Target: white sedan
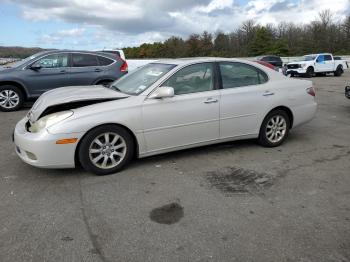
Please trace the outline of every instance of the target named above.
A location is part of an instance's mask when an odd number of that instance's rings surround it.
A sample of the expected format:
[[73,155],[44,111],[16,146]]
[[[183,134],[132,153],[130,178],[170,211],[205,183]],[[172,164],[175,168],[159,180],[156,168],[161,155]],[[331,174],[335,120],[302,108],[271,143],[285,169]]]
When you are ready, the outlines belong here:
[[140,158],[182,149],[241,139],[257,139],[262,146],[272,147],[281,145],[288,136],[289,130],[311,120],[315,115],[317,107],[315,100],[315,91],[310,81],[290,79],[273,70],[253,62],[235,59],[215,58],[195,58],[159,61],[149,64],[127,75],[113,83],[110,88],[100,86],[64,87],[47,92],[40,97],[26,116],[16,126],[14,133],[14,142],[18,156],[25,162],[31,165],[44,168],[71,168],[80,163],[86,170],[99,175],[109,174],[119,171],[134,157]]

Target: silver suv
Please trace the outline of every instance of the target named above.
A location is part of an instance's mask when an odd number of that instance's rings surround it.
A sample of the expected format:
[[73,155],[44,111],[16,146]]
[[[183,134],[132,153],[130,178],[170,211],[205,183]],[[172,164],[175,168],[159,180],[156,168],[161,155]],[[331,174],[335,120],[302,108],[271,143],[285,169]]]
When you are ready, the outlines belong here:
[[52,50],[38,53],[16,63],[11,66],[0,68],[0,111],[14,111],[19,109],[25,101],[39,97],[42,93],[55,88],[66,86],[93,85],[108,85],[128,72],[128,66],[125,60],[114,54],[102,52],[72,51],[64,50]]

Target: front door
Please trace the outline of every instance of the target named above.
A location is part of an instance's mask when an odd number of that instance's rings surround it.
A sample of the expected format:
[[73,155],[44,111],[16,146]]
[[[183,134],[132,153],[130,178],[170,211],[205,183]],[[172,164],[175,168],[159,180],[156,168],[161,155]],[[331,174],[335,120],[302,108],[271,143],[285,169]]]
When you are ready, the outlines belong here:
[[36,97],[47,91],[55,88],[62,87],[70,85],[70,77],[68,69],[68,53],[59,53],[57,54],[52,54],[45,56],[41,58],[29,67],[25,69],[24,75],[23,79],[25,79],[25,84],[28,88],[30,90],[30,94]]
[[160,99],[145,99],[143,107],[143,116],[144,136],[146,141],[148,153],[167,151],[178,147],[192,145],[204,142],[215,140],[219,138],[219,111],[220,97],[219,92],[216,88],[216,78],[214,75],[214,65],[211,63],[201,63],[188,66],[178,71],[165,82],[162,86],[169,86],[174,88],[175,97]]

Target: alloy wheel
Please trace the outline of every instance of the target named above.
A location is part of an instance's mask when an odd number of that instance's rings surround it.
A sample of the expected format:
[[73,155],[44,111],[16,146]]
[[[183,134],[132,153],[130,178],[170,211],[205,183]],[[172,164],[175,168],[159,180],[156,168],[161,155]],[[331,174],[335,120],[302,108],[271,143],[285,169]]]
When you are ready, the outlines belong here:
[[117,166],[122,162],[126,155],[127,149],[126,143],[123,137],[117,134],[112,132],[107,132],[109,133],[104,133],[95,138],[90,145],[89,150],[89,156],[92,163],[97,167],[103,169],[109,169],[113,168]]
[[19,105],[20,100],[19,95],[14,91],[5,89],[0,92],[0,106],[6,109],[10,109],[14,108]]
[[275,115],[271,117],[266,126],[266,137],[270,142],[275,144],[276,143],[280,142],[284,137],[287,131],[287,123],[284,117],[280,115]]

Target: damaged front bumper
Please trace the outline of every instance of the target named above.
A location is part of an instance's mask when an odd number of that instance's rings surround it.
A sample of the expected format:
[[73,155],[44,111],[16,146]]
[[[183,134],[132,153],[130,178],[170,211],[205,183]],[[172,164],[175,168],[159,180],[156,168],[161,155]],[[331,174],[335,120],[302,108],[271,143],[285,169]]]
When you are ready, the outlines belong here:
[[[38,133],[32,133],[27,130],[26,125],[28,119],[27,117],[19,121],[14,130],[13,138],[17,155],[26,163],[33,166],[44,168],[75,168],[75,152],[79,141],[85,133],[61,134],[51,134],[45,129]],[[56,142],[63,139],[67,139],[67,137],[73,137],[78,139],[77,143],[67,144],[56,144]]]

